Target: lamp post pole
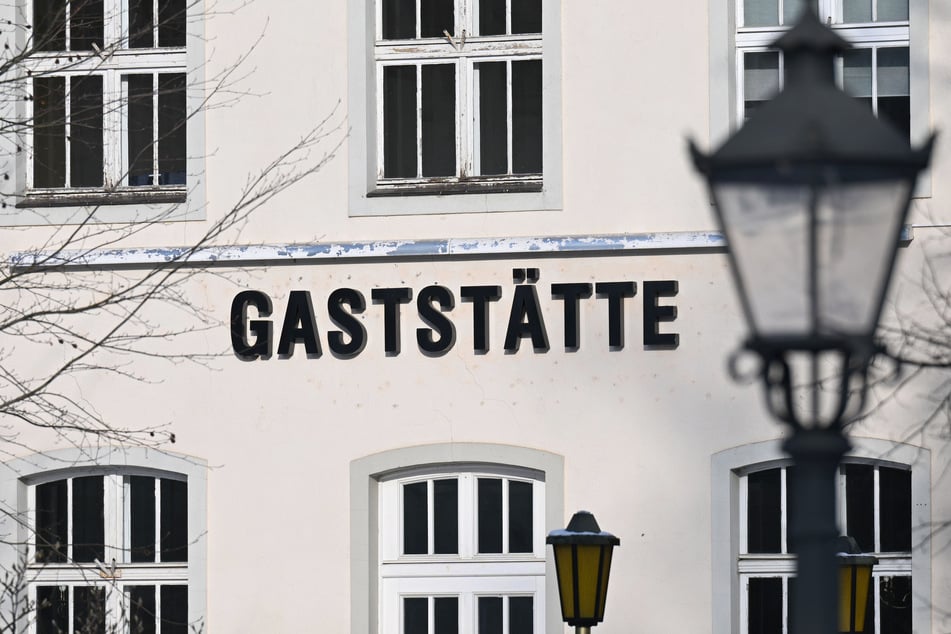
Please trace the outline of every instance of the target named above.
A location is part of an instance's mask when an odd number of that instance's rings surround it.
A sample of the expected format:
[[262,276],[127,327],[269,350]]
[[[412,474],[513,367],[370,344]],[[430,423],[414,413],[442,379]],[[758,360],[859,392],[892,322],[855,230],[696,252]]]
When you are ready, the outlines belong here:
[[793,634],[831,634],[838,631],[838,565],[836,557],[836,470],[849,447],[843,425],[863,410],[868,388],[868,371],[871,358],[880,351],[875,334],[918,174],[928,166],[934,136],[920,148],[911,148],[908,139],[874,116],[871,110],[836,87],[833,61],[851,46],[807,8],[796,25],[770,46],[782,52],[786,73],[785,90],[761,107],[714,153],[707,155],[690,144],[695,167],[708,179],[718,221],[729,245],[728,257],[750,333],[744,349],[756,355],[769,411],[792,430],[784,448],[797,467],[790,488],[789,532],[792,552],[797,555],[797,584],[789,616]]
[[795,512],[789,516],[789,532],[792,543],[792,550],[797,556],[797,577],[803,581],[796,585],[791,611],[793,632],[807,634],[836,632],[838,620],[838,562],[835,557],[838,532],[835,520],[836,474],[839,462],[850,446],[839,430],[825,430],[799,430],[784,445],[785,450],[792,458],[797,469],[790,488],[791,506]]

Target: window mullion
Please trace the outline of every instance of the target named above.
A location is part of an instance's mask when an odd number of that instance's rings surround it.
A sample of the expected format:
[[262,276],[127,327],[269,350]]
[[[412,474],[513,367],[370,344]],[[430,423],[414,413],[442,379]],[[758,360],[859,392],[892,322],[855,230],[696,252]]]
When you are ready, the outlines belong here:
[[68,477],[66,491],[67,489],[67,528],[66,532],[67,542],[67,561],[73,561],[73,478],[69,478]]
[[746,554],[749,552],[748,541],[748,507],[749,503],[748,492],[748,478],[745,476],[739,478],[738,496],[739,500],[739,524],[738,529],[739,535],[738,546],[740,554]]
[[421,18],[422,12],[421,8],[422,0],[416,0],[415,5],[415,39],[421,39]]
[[509,480],[502,478],[501,518],[502,530],[502,553],[510,553],[508,525],[509,527]]
[[782,553],[788,553],[788,537],[787,533],[789,524],[788,521],[788,502],[787,489],[788,477],[787,479],[788,469],[784,467],[780,471],[780,537],[781,541],[780,548]]
[[72,187],[71,169],[72,159],[71,123],[72,115],[72,75],[67,75],[63,77],[64,87],[64,160],[65,166],[64,173],[65,187]]
[[[503,596],[502,601],[502,634],[510,634],[510,596]],[[506,1],[510,3],[510,0]]]
[[426,481],[427,489],[427,554],[434,554],[435,528],[435,515],[434,480],[431,479]]
[[506,148],[507,174],[514,174],[513,151],[513,106],[512,83],[512,62],[509,58],[506,62]]
[[456,84],[456,127],[455,138],[456,158],[455,175],[464,177],[473,173],[470,166],[467,118],[470,89],[469,83],[471,74],[468,70],[470,62],[464,58],[459,58],[455,64]]
[[782,630],[783,634],[789,634],[789,588],[790,576],[782,576]]
[[481,174],[481,146],[480,142],[481,136],[481,113],[480,100],[481,90],[479,83],[481,76],[481,70],[477,72],[475,62],[465,58],[461,63],[466,72],[466,79],[467,95],[465,103],[467,107],[465,113],[460,113],[459,119],[465,127],[459,132],[467,146],[471,148],[462,158],[463,176]]
[[154,546],[154,562],[162,562],[161,551],[161,510],[162,508],[160,478],[154,478],[154,501],[155,505],[154,518],[155,523],[154,530],[155,541]]
[[880,470],[878,466],[873,469],[873,525],[874,543],[873,547],[875,552],[881,552],[881,539],[880,528],[881,524],[880,494]]
[[416,64],[415,67],[417,80],[416,83],[416,154],[417,164],[416,173],[417,177],[424,177],[422,166],[423,164],[422,151],[422,138],[423,134],[422,127],[422,95],[423,87],[422,83],[423,79],[422,68],[423,64]]
[[124,81],[120,71],[114,70],[104,74],[103,91],[104,111],[103,115],[104,137],[103,141],[104,145],[103,167],[104,171],[104,185],[121,185],[123,178],[123,169],[128,163],[127,153],[128,139],[127,123],[128,111],[128,82]]
[[115,511],[123,507],[122,497],[123,479],[120,475],[107,475],[103,477],[104,501],[104,558],[103,565],[109,568],[113,562],[120,563],[124,561],[123,552],[129,542],[123,540],[123,514]]
[[152,40],[153,46],[157,48],[159,45],[159,8],[160,0],[152,0],[153,9],[152,24],[153,29]]
[[[878,115],[878,58],[877,60],[879,48],[877,47],[872,47],[871,73],[872,89],[872,102],[873,112],[877,118]],[[878,472],[877,467],[875,470],[875,479],[877,484]]]
[[151,73],[152,85],[152,142],[153,146],[152,151],[152,174],[151,185],[156,186],[161,184],[159,178],[159,113],[159,77],[158,73]]

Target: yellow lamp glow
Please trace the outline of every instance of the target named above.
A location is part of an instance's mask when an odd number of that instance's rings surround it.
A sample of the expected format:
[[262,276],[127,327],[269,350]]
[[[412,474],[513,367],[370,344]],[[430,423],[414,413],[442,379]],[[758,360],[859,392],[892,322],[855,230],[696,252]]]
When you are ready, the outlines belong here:
[[839,550],[838,557],[840,565],[839,594],[839,632],[857,634],[865,631],[865,619],[870,593],[873,566],[879,562],[876,557],[861,552],[856,541],[850,537],[844,536],[839,538]]

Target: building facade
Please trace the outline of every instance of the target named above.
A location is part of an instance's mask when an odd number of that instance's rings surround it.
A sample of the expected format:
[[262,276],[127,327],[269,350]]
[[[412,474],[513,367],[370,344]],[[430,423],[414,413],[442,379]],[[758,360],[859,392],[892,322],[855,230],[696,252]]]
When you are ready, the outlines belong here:
[[[783,85],[783,58],[771,46],[808,0],[740,0],[681,3],[545,0],[364,0],[264,3],[199,0],[20,0],[2,8],[6,46],[1,225],[7,278],[0,279],[2,391],[2,632],[349,632],[353,634],[551,634],[564,631],[546,536],[583,508],[619,538],[602,632],[690,630],[712,634],[786,634],[795,579],[786,491],[796,471],[780,447],[788,431],[769,418],[758,386],[732,381],[725,365],[744,337],[744,326],[707,194],[687,158],[685,136],[713,148]],[[947,420],[940,405],[947,392],[941,368],[875,386],[869,414],[848,428],[853,448],[839,471],[839,527],[879,558],[870,613],[875,634],[938,633],[951,629]],[[947,80],[951,10],[938,0],[813,0],[813,9],[855,47],[836,61],[837,82],[917,145],[951,119]],[[949,218],[948,160],[939,141],[931,168],[918,185],[883,330],[891,339],[941,322],[942,245]]]

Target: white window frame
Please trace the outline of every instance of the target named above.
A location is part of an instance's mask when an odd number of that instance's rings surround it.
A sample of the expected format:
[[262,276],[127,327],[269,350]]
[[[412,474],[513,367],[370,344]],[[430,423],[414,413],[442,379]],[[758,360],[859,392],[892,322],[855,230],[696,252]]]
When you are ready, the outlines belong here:
[[[0,549],[0,568],[10,571],[26,563],[24,596],[35,605],[37,585],[94,586],[107,587],[106,609],[112,614],[121,614],[125,586],[148,585],[157,587],[156,609],[160,609],[160,587],[168,585],[187,586],[189,624],[201,627],[206,619],[206,464],[198,459],[139,447],[119,448],[102,447],[92,452],[79,449],[68,449],[32,455],[5,463],[0,480],[0,502],[12,512],[0,514],[0,532],[14,536],[21,547]],[[94,563],[50,563],[36,566],[34,549],[35,539],[32,528],[35,524],[34,492],[37,484],[90,475],[104,475],[106,561],[102,565],[111,572],[112,557],[116,555],[116,576],[112,579],[102,577],[100,567]],[[109,511],[123,505],[123,480],[128,474],[187,481],[188,524],[187,528],[188,562],[129,563],[123,561],[123,555],[114,549],[117,543],[128,543],[128,534],[122,529],[124,517],[128,517],[128,508],[122,508],[122,516],[109,521]],[[160,522],[160,497],[156,496],[156,523]],[[11,614],[11,606],[0,604],[0,608]],[[35,631],[35,623],[30,622],[27,633]],[[2,600],[11,600],[10,593],[4,593]]]
[[[732,448],[713,455],[711,468],[712,488],[712,556],[713,634],[741,634],[746,631],[747,608],[745,583],[751,576],[788,578],[794,574],[795,564],[792,555],[782,554],[748,556],[743,551],[745,540],[745,508],[744,476],[750,472],[789,465],[790,461],[782,450],[780,441],[770,441]],[[852,437],[852,448],[845,461],[911,470],[912,484],[912,549],[910,557],[884,557],[874,573],[877,579],[881,577],[908,575],[912,576],[912,612],[913,632],[931,632],[931,530],[930,499],[932,494],[930,451],[921,447],[878,439]]]
[[[788,581],[797,574],[795,556],[787,551],[787,519],[787,467],[793,466],[791,461],[780,464],[771,463],[764,468],[756,466],[738,470],[739,484],[738,524],[739,554],[737,569],[740,579],[739,614],[740,634],[748,633],[748,582],[754,578],[781,578],[783,587],[783,633],[788,634]],[[868,630],[868,634],[881,634],[880,599],[880,585],[882,577],[912,576],[912,553],[880,553],[879,469],[884,467],[907,470],[906,466],[883,461],[859,461],[846,458],[843,462],[837,475],[837,525],[842,528],[844,534],[848,534],[846,506],[842,503],[846,494],[846,481],[844,467],[849,464],[866,464],[873,467],[873,525],[875,544],[871,545],[860,544],[865,551],[874,553],[879,560],[873,570],[872,606],[875,616],[875,631]],[[781,553],[749,553],[747,532],[748,522],[748,512],[747,475],[770,469],[780,469],[780,485]]]
[[[512,446],[475,443],[450,443],[400,448],[356,460],[351,463],[351,634],[390,634],[383,624],[398,622],[402,595],[433,596],[453,594],[472,606],[479,596],[534,595],[535,634],[560,634],[563,630],[552,554],[544,546],[544,534],[566,523],[564,508],[564,463],[562,457],[542,451]],[[399,554],[401,540],[384,531],[383,508],[387,514],[397,512],[392,499],[385,491],[388,482],[404,478],[441,476],[461,472],[476,473],[534,481],[533,498],[536,509],[533,518],[534,543],[532,553],[404,556]],[[459,519],[460,542],[476,529]],[[485,576],[472,576],[475,570]],[[460,511],[464,503],[460,494]],[[467,606],[460,602],[460,611]],[[476,623],[467,621],[473,629]]]
[[[709,2],[710,124],[710,146],[715,147],[724,141],[742,122],[743,103],[742,86],[742,51],[765,50],[786,27],[739,27],[742,23],[743,0]],[[841,0],[820,0],[820,16],[823,20],[832,19],[832,28],[849,41],[859,46],[909,46],[911,141],[915,146],[924,142],[930,137],[929,20],[929,0],[909,0],[909,18],[907,22],[889,22],[860,24],[841,24]],[[915,193],[916,198],[931,196],[930,173],[925,173],[919,180]]]
[[[33,188],[32,130],[28,125],[16,142],[26,150],[17,153],[16,178],[2,183],[2,195],[17,202],[0,210],[0,226],[67,224],[94,222],[113,223],[189,220],[204,219],[205,186],[202,179],[204,143],[204,30],[203,26],[204,0],[186,0],[186,47],[128,48],[124,33],[127,28],[128,0],[104,0],[104,45],[102,53],[77,51],[37,52],[19,66],[19,79],[26,94],[33,94],[33,77],[64,77],[69,90],[69,77],[99,75],[103,77],[103,157],[104,183],[102,187],[81,187]],[[126,85],[121,76],[133,74],[152,74],[155,82],[158,74],[185,73],[186,129],[186,185],[126,186],[127,138],[125,129]],[[32,0],[22,0],[8,9],[0,9],[0,17],[16,22],[32,19]],[[18,120],[31,121],[33,114],[33,101],[16,102],[14,115]],[[29,47],[28,29],[17,29],[16,45],[20,51]],[[158,135],[157,112],[153,112],[153,134]],[[157,171],[158,151],[153,153],[153,172]],[[69,177],[69,148],[66,152],[67,184]],[[69,122],[67,95],[67,136]]]
[[[526,471],[492,470],[482,465],[452,465],[451,472],[440,469],[418,473],[391,475],[381,479],[379,488],[381,607],[381,634],[398,634],[402,632],[401,608],[404,596],[455,596],[459,598],[460,634],[476,634],[478,596],[532,596],[536,606],[545,605],[545,482]],[[402,493],[404,485],[425,482],[429,492],[428,499],[432,501],[433,482],[440,479],[457,479],[459,549],[457,554],[402,555],[403,527]],[[478,553],[478,482],[479,478],[502,479],[502,553]],[[512,481],[532,483],[533,550],[528,553],[510,553],[508,545],[508,484]],[[534,631],[538,634],[544,633],[544,610],[537,608],[534,612]],[[434,535],[431,502],[429,508],[429,552],[433,550]]]
[[[349,193],[351,216],[393,215],[561,209],[562,203],[561,80],[561,1],[542,0],[542,35],[467,36],[463,45],[462,30],[473,33],[474,11],[468,11],[467,5],[478,0],[457,0],[455,46],[445,38],[382,41],[382,0],[349,0],[350,82],[349,88],[350,132]],[[457,118],[457,157],[465,174],[472,174],[477,152],[476,133],[474,64],[479,62],[542,58],[542,177],[540,191],[509,191],[538,181],[537,177],[512,175],[473,179],[489,188],[473,188],[473,193],[456,193],[425,188],[443,178],[398,179],[383,185],[382,118],[382,67],[389,64],[404,65],[439,62],[456,64]]]

